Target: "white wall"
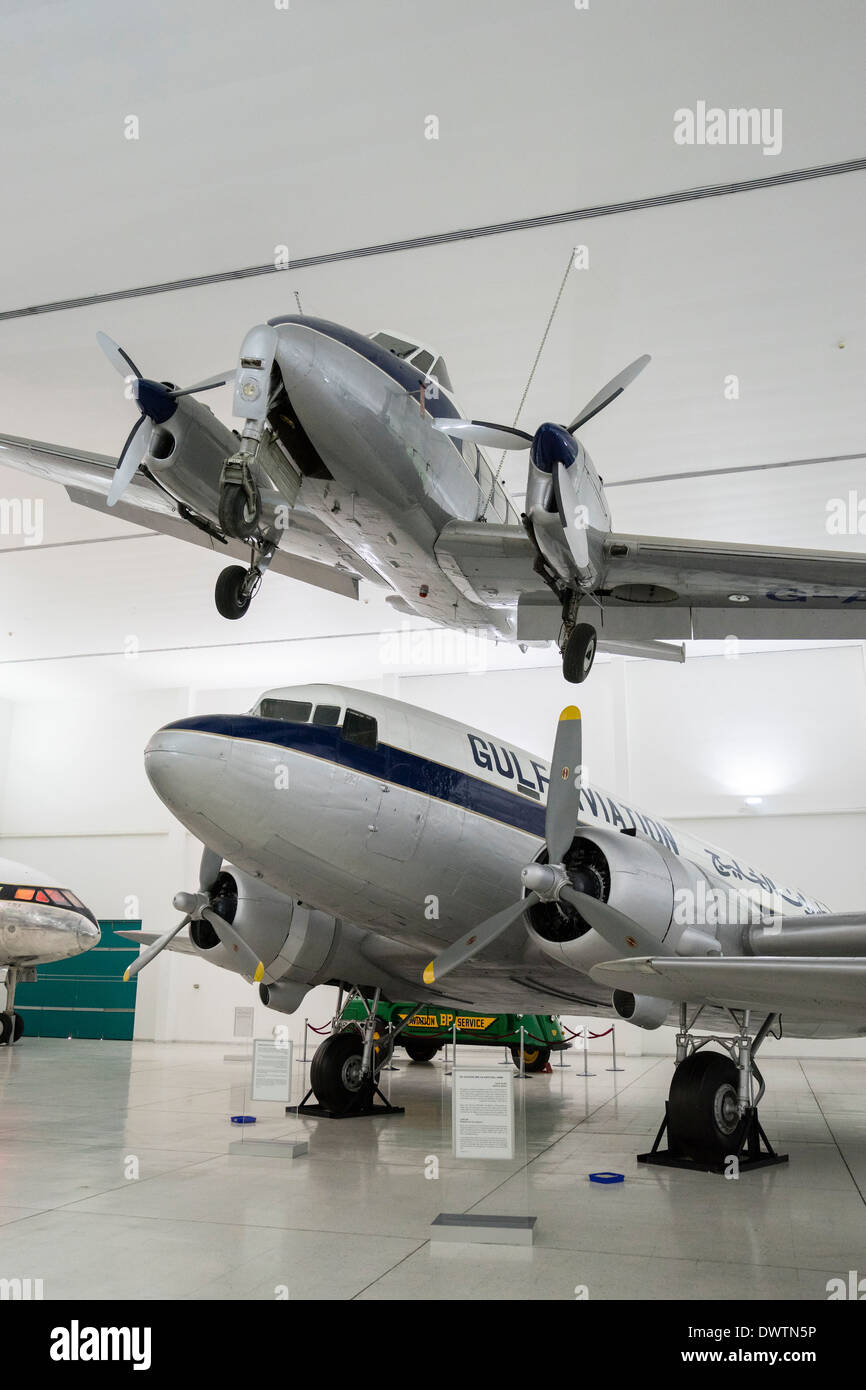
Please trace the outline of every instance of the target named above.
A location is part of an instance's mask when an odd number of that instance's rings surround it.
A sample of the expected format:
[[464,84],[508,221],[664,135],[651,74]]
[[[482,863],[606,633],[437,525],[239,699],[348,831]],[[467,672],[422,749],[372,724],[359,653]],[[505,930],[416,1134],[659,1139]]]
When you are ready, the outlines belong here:
[[[517,665],[511,670],[392,672],[356,684],[459,717],[512,741],[547,754],[562,704],[579,700],[584,717],[584,753],[592,781],[727,849],[843,911],[866,906],[866,679],[862,648],[854,646],[691,659],[685,666],[617,660],[599,664],[585,688],[565,687],[556,666]],[[40,866],[80,894],[100,917],[141,917],[146,931],[161,932],[176,920],[173,893],[196,884],[199,848],[160,804],[143,774],[142,749],[155,728],[188,712],[249,709],[261,690],[239,687],[221,689],[161,689],[32,702],[0,701],[0,853]],[[289,1022],[291,1036],[301,1039],[304,1015],[321,1024],[333,1012],[334,990],[316,990],[288,1020],[259,1006],[256,991],[239,979],[197,960],[166,953],[139,977],[136,1037],[231,1041],[236,1005],[256,1006],[256,1035],[268,1036],[275,1023]],[[620,1044],[632,1051],[671,1050],[667,1031],[649,1035],[619,1024]],[[838,1055],[862,1055],[863,1043],[834,1044]],[[758,812],[743,811],[747,793],[765,796]],[[824,1052],[827,1045],[798,1042],[801,1055]],[[292,675],[275,669],[270,685],[291,683]]]

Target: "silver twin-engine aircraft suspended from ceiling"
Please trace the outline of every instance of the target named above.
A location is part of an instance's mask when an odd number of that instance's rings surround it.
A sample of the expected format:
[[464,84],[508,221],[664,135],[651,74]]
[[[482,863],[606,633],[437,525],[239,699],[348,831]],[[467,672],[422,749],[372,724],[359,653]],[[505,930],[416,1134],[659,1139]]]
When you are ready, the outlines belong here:
[[[195,716],[167,725],[153,736],[144,755],[149,779],[165,805],[204,846],[198,891],[178,893],[174,905],[185,915],[163,936],[123,933],[148,947],[129,969],[132,975],[166,947],[189,951],[259,983],[262,1001],[291,1014],[315,984],[350,985],[374,1001],[368,1028],[336,1031],[318,1050],[311,1080],[322,1103],[339,1110],[356,1106],[395,1040],[372,1042],[379,998],[497,1012],[611,1014],[648,1029],[681,1019],[671,1103],[680,1141],[697,1156],[736,1153],[763,1088],[753,1055],[769,1032],[818,1037],[866,1035],[866,914],[832,915],[825,905],[581,780],[580,713],[570,706],[560,718],[552,762],[463,724],[380,696],[336,686],[314,685],[270,692],[246,715]],[[711,1038],[695,1043],[686,1004],[697,1009]]]
[[[137,402],[139,416],[118,459],[0,435],[0,461],[64,484],[71,500],[248,562],[226,566],[216,584],[216,606],[227,619],[243,617],[268,568],[355,598],[361,578],[387,590],[387,600],[399,613],[520,643],[558,642],[566,680],[580,683],[590,671],[596,647],[682,661],[681,638],[866,638],[866,555],[624,535],[613,532],[604,487],[577,433],[620,394],[650,360],[641,356],[604,387],[567,425],[544,422],[533,432],[462,418],[442,358],[419,343],[382,331],[369,337],[334,323],[301,315],[276,318],[248,332],[236,368],[184,390],[144,377],[126,352],[101,333],[98,341]],[[529,451],[524,515],[519,516],[479,446]],[[239,432],[229,430],[195,394],[232,381]]]

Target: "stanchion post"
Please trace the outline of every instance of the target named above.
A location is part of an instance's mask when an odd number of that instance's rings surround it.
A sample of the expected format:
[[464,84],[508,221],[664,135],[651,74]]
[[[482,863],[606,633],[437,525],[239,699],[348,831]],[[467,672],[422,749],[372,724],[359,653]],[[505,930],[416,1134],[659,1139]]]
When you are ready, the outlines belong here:
[[520,1068],[519,1072],[521,1079],[525,1079],[525,1035],[524,1025],[521,1023],[520,1034]]
[[584,1024],[583,1031],[584,1072],[580,1075],[587,1077],[596,1075],[588,1071],[588,1040],[589,1030],[587,1025]]
[[606,1069],[609,1072],[620,1072],[626,1070],[617,1065],[616,1047],[615,1038],[615,1025],[611,1025],[611,1029],[612,1065]]
[[307,1061],[307,1044],[308,1024],[308,1020],[305,1016],[304,1023],[304,1039],[302,1064],[305,1068]]

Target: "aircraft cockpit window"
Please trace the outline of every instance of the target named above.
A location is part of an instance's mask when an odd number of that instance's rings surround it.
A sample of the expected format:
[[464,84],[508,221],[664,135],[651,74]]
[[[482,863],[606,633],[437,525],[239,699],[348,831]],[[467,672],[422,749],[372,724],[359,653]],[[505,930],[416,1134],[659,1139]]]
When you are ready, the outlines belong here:
[[373,748],[377,747],[377,721],[369,715],[347,708],[343,724],[342,732],[343,738],[362,747]]
[[315,726],[324,727],[335,727],[339,725],[340,721],[341,708],[339,706],[325,705],[317,705],[312,721]]
[[312,709],[311,702],[292,701],[268,698],[261,701],[259,712],[262,718],[278,720],[295,723],[306,723],[309,719]]
[[422,372],[427,373],[434,360],[433,354],[423,349],[415,354],[412,359],[412,365],[416,367]]

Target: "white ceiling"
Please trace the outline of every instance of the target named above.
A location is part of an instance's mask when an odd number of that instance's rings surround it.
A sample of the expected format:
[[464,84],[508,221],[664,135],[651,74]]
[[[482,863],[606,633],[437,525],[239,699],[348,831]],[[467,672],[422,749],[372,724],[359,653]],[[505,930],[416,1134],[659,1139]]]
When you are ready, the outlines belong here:
[[[433,7],[405,0],[291,0],[288,11],[216,0],[169,3],[7,4],[0,19],[0,148],[4,180],[0,310],[266,262],[283,243],[295,257],[837,162],[866,154],[866,94],[862,78],[866,8],[843,1],[600,3],[578,12],[570,0],[444,0]],[[652,352],[652,367],[583,437],[607,481],[866,451],[863,219],[866,172],[685,204],[0,323],[0,430],[115,453],[131,424],[131,409],[93,340],[100,327],[124,344],[145,372],[186,382],[231,364],[250,324],[296,306],[364,330],[398,327],[442,349],[464,409],[481,418],[511,420],[573,245],[587,244],[591,268],[572,272],[521,420],[565,419],[638,352]],[[47,549],[0,535],[0,697],[53,693],[59,685],[274,685],[298,670],[369,680],[382,666],[380,632],[396,621],[367,587],[358,606],[273,576],[242,624],[226,624],[211,606],[218,559],[72,507],[61,491],[0,469],[0,497],[44,496]],[[826,501],[863,485],[863,461],[611,489],[615,526],[624,530],[858,549],[866,540],[827,537]],[[696,102],[782,108],[784,145],[776,159],[749,147],[683,147],[673,144],[673,111]],[[140,117],[141,140],[123,139],[124,117]],[[522,493],[522,462],[509,460],[506,477]],[[440,118],[440,140],[424,139],[425,116]],[[740,377],[740,400],[724,399],[727,375]],[[116,656],[131,635],[142,655]],[[228,400],[210,401],[227,418]]]

